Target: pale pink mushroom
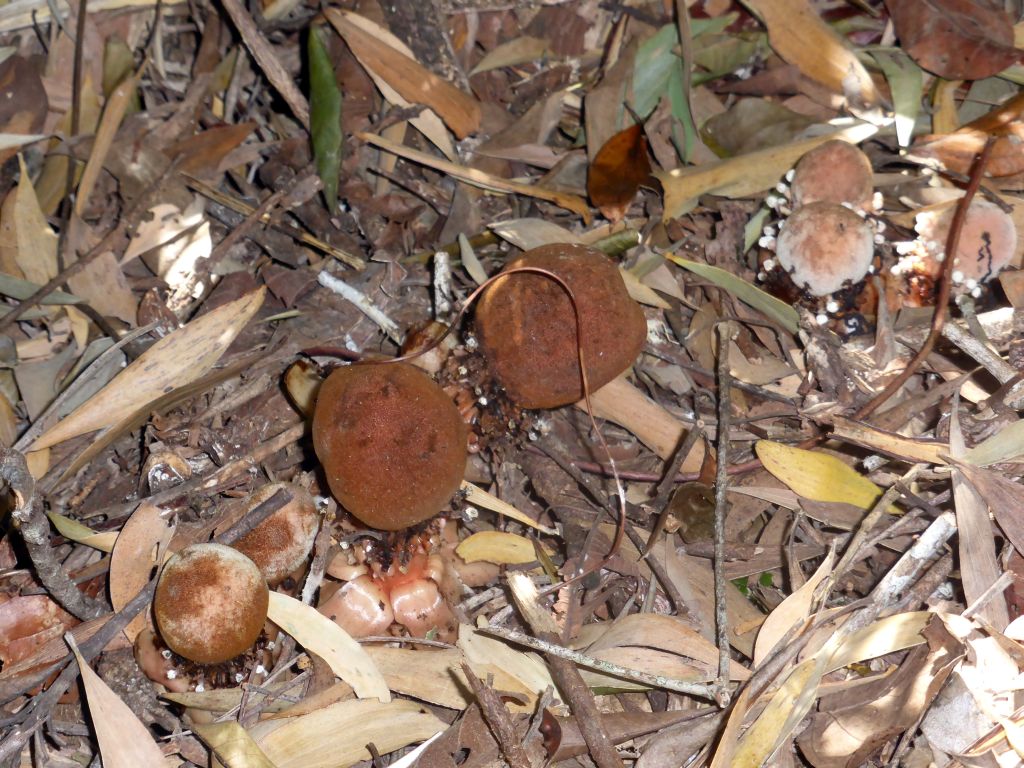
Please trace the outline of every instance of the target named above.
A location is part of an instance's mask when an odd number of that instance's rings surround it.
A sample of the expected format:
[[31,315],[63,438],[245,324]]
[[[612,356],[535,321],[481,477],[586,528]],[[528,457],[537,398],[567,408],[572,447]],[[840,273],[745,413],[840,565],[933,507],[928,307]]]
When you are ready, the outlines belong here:
[[800,207],[788,218],[782,231],[778,236],[776,253],[779,263],[790,275],[796,285],[814,296],[827,296],[862,280],[871,266],[874,254],[874,231],[869,223],[855,212],[841,205],[825,202],[816,202]]
[[829,140],[803,155],[795,167],[791,185],[794,209],[815,202],[829,202],[839,204],[846,204],[866,210],[873,209],[873,170],[869,159],[857,146],[841,140]]

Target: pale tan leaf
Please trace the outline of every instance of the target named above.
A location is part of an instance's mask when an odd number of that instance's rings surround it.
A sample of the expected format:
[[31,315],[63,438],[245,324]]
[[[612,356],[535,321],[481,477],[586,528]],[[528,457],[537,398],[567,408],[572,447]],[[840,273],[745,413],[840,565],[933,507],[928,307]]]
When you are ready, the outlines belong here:
[[582,239],[567,229],[545,219],[537,218],[522,218],[507,220],[487,225],[493,232],[503,239],[524,250],[528,250],[552,243],[582,243]]
[[[112,551],[108,580],[111,602],[115,611],[119,611],[144,588],[152,576],[154,571],[163,561],[176,527],[166,511],[144,500],[136,509],[122,527]],[[123,631],[130,642],[134,642],[137,636],[146,626],[146,615],[140,612]]]
[[259,746],[237,721],[228,721],[203,725],[194,725],[193,730],[216,754],[219,759],[230,768],[275,768],[275,764],[266,755]]
[[262,304],[266,289],[262,287],[256,291],[215,309],[168,335],[156,343],[89,400],[64,419],[43,433],[32,445],[33,450],[49,447],[68,439],[119,423],[121,419],[174,390],[200,378],[210,370]]
[[0,151],[11,149],[46,139],[48,135],[42,134],[28,134],[6,133],[0,133]]
[[856,663],[879,657],[924,643],[925,639],[920,633],[935,614],[928,611],[913,611],[898,614],[880,619],[848,636],[829,658],[825,669],[825,673]]
[[[952,473],[953,495],[959,541],[959,557],[962,585],[968,606],[982,596],[999,577],[1002,571],[996,556],[997,550],[987,505],[973,485],[966,479],[962,470],[955,467]],[[1010,623],[1005,599],[1000,594],[989,600],[979,608],[979,615],[1000,632]],[[953,397],[949,427],[950,457],[961,459],[966,452],[958,415],[959,397]]]
[[843,139],[855,144],[875,134],[878,130],[875,126],[862,123],[847,129],[737,156],[729,159],[696,166],[688,166],[654,174],[661,182],[665,195],[663,219],[667,221],[682,216],[695,208],[699,195],[712,194],[733,198],[750,196],[774,187],[782,177],[804,154],[820,144],[832,139]]
[[823,21],[808,0],[745,0],[746,5],[754,10],[767,27],[770,46],[787,62],[794,65],[806,76],[847,97],[855,107],[872,107],[880,104],[881,98],[869,74],[854,52],[837,33]]
[[511,505],[470,482],[464,480],[461,484],[460,489],[465,495],[465,500],[469,503],[492,511],[515,520],[539,531],[551,535],[560,536],[558,531],[542,525]]
[[305,648],[323,658],[337,676],[352,686],[357,695],[362,698],[375,697],[384,702],[390,701],[391,696],[386,682],[365,650],[338,625],[312,607],[281,593],[271,591],[268,618]]
[[384,703],[369,699],[339,702],[300,717],[265,721],[252,726],[250,733],[262,750],[277,768],[346,768],[358,762],[373,759],[366,746],[372,743],[381,755],[424,740],[445,729],[447,725],[421,705],[411,701],[401,700]]
[[487,53],[470,72],[470,76],[495,69],[536,61],[544,56],[550,48],[550,44],[547,40],[530,36],[523,36],[509,41],[497,46]]
[[552,678],[540,656],[534,653],[519,651],[500,641],[482,634],[464,625],[460,625],[457,644],[475,671],[479,665],[491,665],[502,670],[515,679],[521,691],[535,697],[542,693],[548,686],[555,687]]
[[619,271],[624,283],[631,298],[639,303],[655,307],[661,309],[669,309],[671,306],[666,300],[662,298],[650,287],[641,282],[634,273],[629,270],[620,267]]
[[138,303],[125,276],[113,252],[105,252],[69,279],[68,285],[75,294],[85,300],[102,315],[116,317],[131,325],[136,322]]
[[1014,460],[1024,456],[1024,420],[1019,420],[1001,429],[981,443],[966,451],[963,458],[967,461],[978,466],[982,466]]
[[127,109],[143,75],[144,68],[140,68],[133,76],[119,83],[106,101],[90,154],[77,189],[75,205],[75,213],[80,217],[84,215],[93,189],[99,177]]
[[872,450],[909,461],[936,464],[945,464],[944,455],[948,455],[948,446],[939,442],[908,438],[898,434],[878,429],[867,424],[836,416],[834,420],[834,428],[833,433],[837,439],[847,441]]
[[[429,108],[424,110],[416,117],[410,118],[409,122],[415,127],[450,160],[455,161],[457,156],[452,140],[442,120],[434,110]],[[345,17],[354,26],[371,37],[399,52],[410,59],[416,59],[413,51],[402,41],[388,30],[365,17],[357,14],[349,14]],[[408,108],[414,105],[393,88],[368,61],[360,60],[375,84],[389,103],[399,107]]]
[[487,275],[469,240],[461,231],[458,236],[458,240],[462,265],[464,269],[474,281],[478,285],[485,283],[487,279]]
[[45,284],[57,274],[57,236],[47,222],[38,200],[23,159],[19,154],[20,174],[20,183],[4,200],[0,213],[0,266],[5,272],[41,285]]
[[131,710],[88,665],[81,656],[70,633],[66,638],[78,662],[88,704],[88,710],[105,768],[163,768],[165,764],[163,752],[153,739],[148,729]]
[[761,627],[755,642],[754,655],[754,666],[759,665],[768,657],[778,644],[786,640],[795,625],[810,617],[815,592],[823,580],[831,573],[835,558],[835,552],[831,550],[813,575],[799,588],[784,599],[767,617]]
[[478,101],[424,67],[419,62],[388,44],[378,35],[369,34],[364,27],[354,22],[358,14],[329,7],[323,14],[344,39],[361,64],[384,80],[408,102],[425,104],[436,112],[459,139],[464,138],[478,130],[481,118],[481,109]]

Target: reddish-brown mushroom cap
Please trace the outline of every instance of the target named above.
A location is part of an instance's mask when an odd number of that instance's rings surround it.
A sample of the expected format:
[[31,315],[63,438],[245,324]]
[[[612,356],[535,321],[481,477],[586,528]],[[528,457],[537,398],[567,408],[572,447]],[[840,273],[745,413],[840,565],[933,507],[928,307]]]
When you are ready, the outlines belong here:
[[259,637],[267,617],[269,593],[266,581],[259,569],[249,558],[232,548],[217,543],[190,545],[169,559],[160,576],[153,602],[154,615],[160,635],[169,648],[184,658],[203,664],[213,664],[229,660],[249,649]]
[[796,165],[791,185],[794,208],[815,202],[846,203],[866,210],[871,207],[874,193],[873,180],[873,170],[869,159],[857,146],[841,140],[830,140],[803,155]]
[[[957,283],[983,283],[996,276],[1012,259],[1016,252],[1017,240],[1016,228],[1012,217],[997,205],[987,200],[976,198],[969,205],[959,240],[953,272]],[[915,220],[915,228],[921,238],[933,244],[927,250],[940,254],[944,252],[955,206],[937,213],[930,211],[919,213]],[[934,258],[927,266],[930,273],[935,277],[942,271],[942,262]]]
[[777,256],[780,264],[791,276],[796,285],[816,296],[825,296],[840,290],[844,285],[858,282],[864,278],[873,260],[874,248],[874,233],[872,227],[862,218],[846,207],[832,203],[819,202],[809,204],[798,209],[788,218],[777,240]]
[[334,370],[320,388],[313,420],[313,442],[333,496],[350,512],[367,525],[384,530],[398,530],[419,523],[443,510],[460,486],[466,465],[466,426],[452,400],[429,376],[409,364],[358,364]]
[[313,497],[306,489],[291,483],[273,483],[260,488],[246,500],[247,507],[251,509],[270,498],[280,489],[286,489],[293,498],[232,546],[251,559],[264,575],[269,584],[275,585],[301,566],[311,551],[318,528],[319,517]]
[[[577,347],[576,319],[570,298],[561,285],[543,274],[520,272],[498,279],[484,294],[476,310],[476,326],[481,346],[497,379],[513,401],[525,408],[552,408],[575,402],[583,397]],[[618,376],[634,362],[646,339],[647,326],[642,308],[630,297],[614,262],[599,251],[573,244],[553,244],[533,249],[507,265],[505,272],[522,266],[548,270],[564,280],[573,291],[580,314],[584,356],[590,389],[594,391]]]

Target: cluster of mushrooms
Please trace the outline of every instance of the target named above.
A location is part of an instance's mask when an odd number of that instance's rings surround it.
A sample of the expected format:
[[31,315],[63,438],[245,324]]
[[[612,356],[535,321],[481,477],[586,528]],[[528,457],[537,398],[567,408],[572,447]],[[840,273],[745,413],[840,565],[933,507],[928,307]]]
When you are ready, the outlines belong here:
[[[820,325],[855,308],[866,278],[881,269],[905,307],[930,303],[945,257],[945,246],[954,210],[955,199],[917,211],[914,222],[916,238],[888,243],[883,234],[887,227],[879,216],[881,197],[875,190],[873,171],[869,158],[856,145],[831,139],[805,154],[777,189],[780,194],[770,196],[767,203],[782,215],[777,227],[769,224],[759,242],[767,252],[775,252],[762,262],[761,280],[769,281],[773,273],[783,272],[802,293],[803,302],[814,310]],[[951,276],[955,295],[979,297],[982,285],[997,275],[1016,253],[1016,229],[1010,214],[996,203],[977,196],[969,205]],[[879,257],[892,251],[892,258]]]
[[[468,404],[432,377],[453,345],[442,345],[411,362],[362,362],[336,368],[320,385],[312,418],[313,445],[329,492],[352,518],[379,532],[404,532],[385,548],[370,546],[341,548],[328,563],[318,609],[355,637],[408,635],[454,640],[458,624],[451,607],[464,588],[484,585],[498,574],[493,564],[466,564],[453,553],[458,540],[454,525],[421,525],[451,507],[460,489],[470,453],[480,449],[480,406],[500,399],[508,409],[495,411],[502,422],[508,413],[555,408],[580,401],[585,396],[579,361],[581,349],[589,392],[595,392],[631,366],[645,344],[647,325],[643,309],[630,297],[615,263],[601,252],[580,245],[554,244],[530,250],[509,264],[483,294],[475,312],[475,340],[488,388],[472,390]],[[173,555],[163,569],[154,600],[154,631],[143,631],[136,643],[137,659],[151,678],[178,691],[212,682],[237,683],[248,670],[271,661],[274,628],[267,623],[268,591],[305,567],[322,519],[313,495],[301,485],[288,484],[291,501],[233,546],[195,544]],[[875,246],[884,243],[870,160],[855,145],[831,140],[803,156],[770,204],[787,215],[777,231],[767,227],[760,245],[775,256],[764,260],[762,278],[775,269],[788,277],[826,322],[880,265]],[[1012,219],[996,204],[979,199],[971,204],[952,275],[961,295],[975,293],[1011,259],[1017,243]],[[916,220],[917,239],[885,246],[897,257],[884,273],[907,284],[934,278],[940,273],[951,208],[920,211]],[[280,486],[270,484],[245,501],[251,507],[269,499]]]
[[[400,532],[401,552],[381,558],[372,546],[342,547],[327,565],[327,578],[321,588],[319,610],[355,637],[396,634],[452,640],[458,625],[450,606],[463,588],[477,586],[497,576],[493,564],[467,564],[452,554],[458,537],[453,525],[419,525],[450,508],[463,480],[471,443],[466,415],[428,372],[408,362],[358,362],[337,368],[320,384],[312,420],[313,443],[327,487],[342,508],[363,525],[381,532]],[[475,338],[491,380],[488,389],[518,409],[546,409],[574,403],[584,397],[578,347],[581,343],[590,392],[600,388],[631,366],[646,340],[647,324],[642,308],[629,296],[615,263],[601,252],[578,245],[554,244],[529,251],[506,266],[505,273],[485,291],[475,311]],[[136,642],[136,656],[147,675],[175,691],[240,681],[247,672],[271,661],[273,628],[267,621],[269,591],[305,567],[322,519],[313,495],[301,485],[286,484],[292,499],[232,547],[211,543],[191,545],[172,556],[162,570],[153,604],[154,631],[143,631]],[[250,509],[271,497],[281,484],[265,486],[244,502]],[[572,300],[562,285],[544,272],[556,275],[572,292]]]

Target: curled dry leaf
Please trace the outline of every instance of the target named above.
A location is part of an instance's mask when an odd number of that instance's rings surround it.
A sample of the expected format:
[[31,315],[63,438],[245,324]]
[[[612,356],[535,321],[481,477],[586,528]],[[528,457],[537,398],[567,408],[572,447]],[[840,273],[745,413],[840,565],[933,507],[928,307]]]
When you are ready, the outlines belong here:
[[949,80],[978,80],[994,75],[1020,60],[1022,51],[1014,47],[1014,33],[1012,23],[1002,4],[993,0],[887,0],[886,4],[902,49],[924,69]]
[[591,200],[610,221],[617,222],[624,218],[640,187],[651,179],[651,169],[646,138],[641,124],[635,124],[612,136],[598,151],[588,170],[587,189]]
[[74,437],[107,427],[120,421],[127,415],[146,406],[171,391],[194,381],[207,373],[262,305],[266,290],[262,287],[256,291],[215,309],[201,316],[157,342],[94,396],[64,419],[43,433],[32,445],[33,451],[49,447]]
[[943,135],[929,135],[920,138],[908,152],[909,159],[928,164],[935,164],[958,173],[967,174],[977,155],[982,149],[990,136],[996,137],[989,161],[986,165],[986,173],[994,177],[1012,176],[1024,172],[1024,154],[1020,150],[1020,143],[1024,138],[1024,93],[1010,99],[990,112],[951,133]]
[[[145,500],[138,507],[122,528],[114,544],[111,556],[109,583],[111,604],[115,611],[121,610],[148,582],[155,568],[161,564],[176,527],[168,518],[165,511]],[[131,643],[147,624],[145,614],[138,614],[123,631]]]

